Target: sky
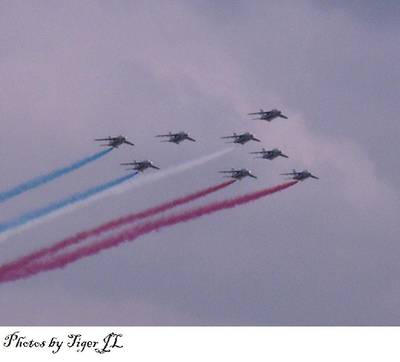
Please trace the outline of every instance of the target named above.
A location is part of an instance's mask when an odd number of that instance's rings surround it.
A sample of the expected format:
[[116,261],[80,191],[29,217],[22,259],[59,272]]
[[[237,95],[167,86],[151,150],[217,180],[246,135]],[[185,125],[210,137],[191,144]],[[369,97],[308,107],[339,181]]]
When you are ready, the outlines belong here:
[[[6,262],[86,228],[220,182],[219,169],[249,167],[259,179],[241,181],[197,203],[223,199],[281,183],[279,173],[306,168],[319,176],[265,199],[157,232],[55,271],[0,286],[0,324],[5,325],[396,325],[400,323],[399,241],[400,175],[398,166],[400,58],[398,1],[338,1],[333,4],[316,0],[280,1],[93,1],[17,1],[0,2],[0,103],[2,131],[0,137],[1,170],[0,191],[99,151],[94,138],[123,134],[135,143],[135,148],[122,147],[104,158],[51,183],[0,205],[0,220],[5,220],[123,175],[120,163],[136,159],[150,159],[165,169],[228,147],[219,137],[235,132],[253,132],[266,148],[280,147],[290,158],[271,161],[253,159],[248,153],[260,149],[259,143],[240,145],[224,156],[187,171],[98,201],[25,231],[1,244],[0,262]],[[176,145],[159,142],[155,134],[187,130],[198,142]],[[260,109],[280,108],[289,118],[270,122],[250,120],[246,113]]]

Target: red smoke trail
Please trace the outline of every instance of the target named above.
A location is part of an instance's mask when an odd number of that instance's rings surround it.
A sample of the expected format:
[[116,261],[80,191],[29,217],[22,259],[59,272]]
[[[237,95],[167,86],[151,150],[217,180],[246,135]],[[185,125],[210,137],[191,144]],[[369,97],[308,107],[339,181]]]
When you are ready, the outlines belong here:
[[113,229],[132,222],[156,215],[160,213],[195,200],[222,189],[230,185],[236,181],[234,180],[230,180],[207,188],[171,201],[159,205],[140,212],[131,214],[108,222],[90,230],[84,231],[61,241],[52,246],[41,249],[17,260],[6,264],[0,267],[0,281],[3,274],[8,273],[13,270],[18,269],[35,260],[51,254],[54,254],[65,248],[78,243],[90,237],[98,236],[103,233],[113,230]]
[[54,258],[48,261],[35,263],[30,264],[10,275],[0,276],[0,282],[10,281],[27,277],[32,276],[38,273],[58,268],[62,268],[71,263],[85,257],[96,254],[101,251],[118,245],[125,241],[131,241],[142,235],[158,230],[162,228],[195,219],[218,211],[235,207],[283,190],[295,185],[298,181],[292,181],[277,186],[234,198],[209,204],[204,206],[191,209],[175,215],[160,218],[156,220],[147,222],[116,235],[105,239],[95,244],[82,247],[76,250]]

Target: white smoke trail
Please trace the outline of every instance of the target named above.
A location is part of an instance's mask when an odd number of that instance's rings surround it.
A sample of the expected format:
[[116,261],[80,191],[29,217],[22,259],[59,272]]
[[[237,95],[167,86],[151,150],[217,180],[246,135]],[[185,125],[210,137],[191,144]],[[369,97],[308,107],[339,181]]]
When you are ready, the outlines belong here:
[[209,155],[203,156],[193,160],[161,170],[152,174],[138,177],[134,181],[125,183],[118,186],[95,195],[87,199],[75,204],[67,206],[50,214],[43,218],[32,221],[17,228],[5,232],[0,235],[0,243],[4,242],[11,237],[19,234],[35,226],[45,223],[63,215],[67,214],[91,204],[96,201],[103,199],[107,197],[123,193],[138,187],[162,180],[170,176],[172,176],[209,162],[226,154],[235,149],[232,147],[217,151]]
[[135,182],[122,185],[120,187],[110,190],[110,194],[119,194],[140,186],[158,181],[168,177],[191,169],[211,161],[224,155],[234,150],[234,146],[226,149],[221,150],[206,156],[201,157],[175,166],[172,166],[164,170],[161,170],[157,172],[143,176],[135,180]]

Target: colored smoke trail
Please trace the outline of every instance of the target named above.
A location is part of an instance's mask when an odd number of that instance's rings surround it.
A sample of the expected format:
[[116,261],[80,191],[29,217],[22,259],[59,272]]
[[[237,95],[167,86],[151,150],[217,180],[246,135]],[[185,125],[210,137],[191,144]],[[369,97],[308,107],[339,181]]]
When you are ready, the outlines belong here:
[[23,193],[43,185],[49,182],[78,169],[102,157],[111,152],[112,148],[107,149],[93,155],[76,162],[66,167],[59,169],[53,171],[48,174],[37,177],[21,184],[11,189],[6,191],[0,192],[0,203],[4,202]]
[[173,166],[167,168],[141,177],[141,178],[134,183],[125,186],[117,189],[113,190],[113,194],[119,194],[140,186],[149,184],[158,181],[162,180],[170,176],[176,175],[182,172],[187,171],[196,167],[207,163],[213,160],[223,156],[228,153],[233,151],[236,148],[232,147],[229,147],[201,157]]
[[88,256],[96,254],[103,250],[117,246],[126,241],[131,241],[141,236],[154,231],[183,222],[193,220],[206,215],[245,204],[286,189],[296,184],[298,181],[291,181],[274,187],[265,189],[230,199],[214,202],[207,205],[191,209],[175,215],[160,218],[156,220],[147,222],[135,227],[122,232],[114,236],[108,237],[97,243],[92,245],[82,247],[69,253],[64,254],[47,261],[28,264],[14,273],[0,273],[0,282],[4,282],[29,277],[41,272],[62,268],[71,263]]
[[83,201],[97,194],[112,188],[132,178],[138,174],[136,173],[126,175],[110,181],[106,183],[98,185],[87,190],[68,197],[50,204],[44,207],[24,214],[12,220],[0,223],[0,234],[23,226],[27,224],[38,220],[50,215],[55,212],[66,207]]
[[35,220],[18,228],[10,229],[6,232],[0,230],[0,243],[4,242],[10,237],[42,222],[50,220],[50,217],[55,217],[72,211],[79,207],[83,207],[88,205],[93,202],[106,197],[122,193],[130,190],[134,187],[146,185],[180,173],[209,162],[234,150],[234,148],[230,147],[215,152],[208,155],[197,158],[175,166],[170,167],[152,174],[140,177],[140,178],[137,182],[126,184],[122,184],[118,187],[109,188],[106,192],[99,192],[83,202],[75,204],[71,207],[65,207],[60,209],[56,212],[51,213],[48,217]]
[[8,263],[0,267],[0,275],[22,267],[35,260],[56,253],[65,248],[76,244],[91,237],[98,236],[105,232],[107,232],[124,225],[130,223],[150,217],[171,209],[180,206],[218,191],[234,183],[236,180],[230,180],[207,188],[187,195],[161,204],[157,206],[150,208],[140,212],[130,214],[126,216],[118,218],[92,229],[81,232],[71,237],[65,239],[49,247],[43,248],[26,256],[20,258],[16,261]]
[[[235,148],[226,148],[208,155],[197,158],[178,165],[174,166],[168,168],[149,175],[141,176],[136,182],[123,184],[119,185],[119,187],[114,187],[109,189],[105,192],[98,193],[92,197],[70,207],[65,207],[51,214],[51,217],[55,217],[73,211],[77,208],[81,208],[90,204],[91,203],[109,196],[111,196],[129,191],[133,188],[149,184],[180,173],[209,162],[226,154]],[[46,218],[37,219],[40,221],[33,221],[18,228],[10,230],[6,232],[0,233],[0,243],[4,242],[10,237],[42,222],[50,220],[50,215]]]

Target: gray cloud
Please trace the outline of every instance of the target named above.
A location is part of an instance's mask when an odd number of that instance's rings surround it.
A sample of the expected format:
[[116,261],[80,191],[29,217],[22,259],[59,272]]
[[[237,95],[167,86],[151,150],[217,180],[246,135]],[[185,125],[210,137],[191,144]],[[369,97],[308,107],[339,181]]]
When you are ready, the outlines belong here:
[[[151,158],[163,168],[222,148],[219,137],[234,131],[253,131],[267,147],[280,147],[290,155],[290,159],[267,162],[252,159],[247,153],[256,149],[258,145],[239,146],[233,153],[166,182],[159,182],[97,203],[19,236],[2,245],[2,262],[85,228],[219,181],[219,168],[249,166],[259,177],[258,182],[243,181],[211,198],[223,198],[281,182],[278,173],[294,168],[308,167],[322,178],[319,182],[307,182],[260,202],[165,230],[51,273],[1,286],[0,317],[4,324],[324,324],[398,324],[398,225],[399,199],[397,162],[399,53],[397,24],[382,28],[364,21],[361,25],[350,6],[328,11],[313,2],[241,2],[217,4],[177,2],[150,4],[146,2],[65,2],[61,5],[45,1],[30,4],[14,1],[1,6],[0,31],[3,51],[0,55],[0,106],[2,110],[2,174],[0,190],[94,151],[93,137],[123,133],[135,140],[136,148],[115,151],[109,157],[76,173],[0,207],[2,220],[121,174],[119,163],[132,158]],[[268,123],[246,120],[246,113],[260,107],[282,107],[291,119]],[[200,142],[179,146],[157,143],[155,133],[181,129],[189,131]]]

